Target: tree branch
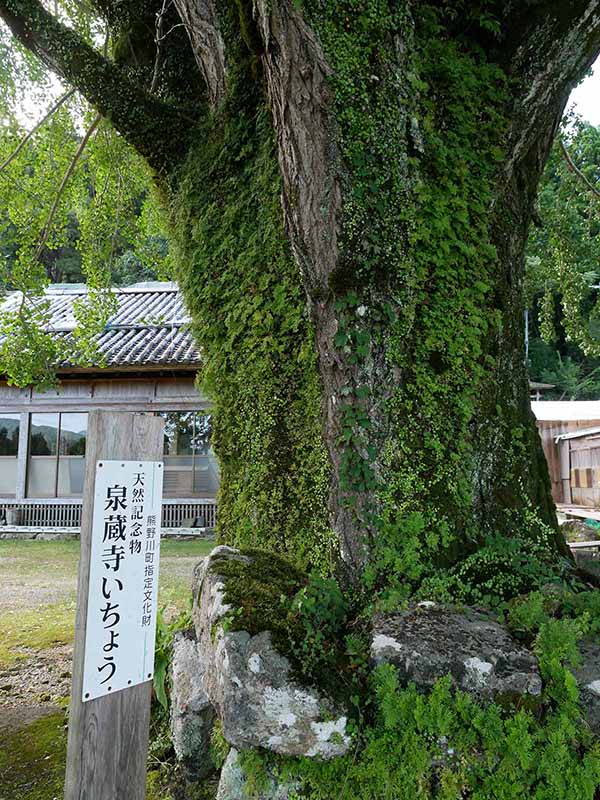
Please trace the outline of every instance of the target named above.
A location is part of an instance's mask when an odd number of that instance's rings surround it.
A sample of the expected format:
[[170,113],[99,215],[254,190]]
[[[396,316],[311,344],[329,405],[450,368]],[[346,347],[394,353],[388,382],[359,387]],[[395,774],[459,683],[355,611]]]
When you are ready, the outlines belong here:
[[167,0],[163,0],[161,9],[156,16],[156,34],[155,38],[156,48],[156,52],[153,71],[153,76],[149,91],[153,94],[158,85],[160,74],[160,69],[162,61],[162,46],[164,19],[167,9]]
[[600,198],[600,190],[595,187],[587,178],[583,172],[579,169],[572,159],[562,138],[559,138],[560,144],[563,154],[570,169],[585,185],[596,197]]
[[549,0],[535,4],[524,4],[519,0],[505,4],[504,26],[507,57],[505,61],[515,99],[513,122],[510,133],[512,157],[508,168],[513,167],[531,154],[531,148],[539,143],[542,131],[545,137],[544,152],[549,147],[572,89],[596,58],[600,50],[600,0]]
[[187,150],[189,122],[177,108],[159,100],[130,80],[126,73],[85,42],[77,33],[63,25],[44,9],[39,0],[0,0],[0,15],[17,38],[52,70],[83,94],[99,113],[111,121],[119,132],[146,158],[152,167],[159,171],[168,169],[181,160]]
[[225,47],[218,23],[218,18],[214,0],[173,0],[178,12],[186,28],[197,64],[204,77],[209,94],[211,105],[216,108],[224,97],[226,88],[226,74]]
[[59,98],[44,116],[21,140],[15,149],[0,166],[0,173],[3,172],[18,155],[27,143],[46,122],[76,91],[72,89]]
[[57,194],[44,227],[41,238],[35,253],[35,260],[39,259],[41,255],[48,238],[54,218],[58,209],[61,198],[68,183],[91,137],[97,128],[102,118],[101,115],[97,115],[83,137],[65,173],[58,189]]

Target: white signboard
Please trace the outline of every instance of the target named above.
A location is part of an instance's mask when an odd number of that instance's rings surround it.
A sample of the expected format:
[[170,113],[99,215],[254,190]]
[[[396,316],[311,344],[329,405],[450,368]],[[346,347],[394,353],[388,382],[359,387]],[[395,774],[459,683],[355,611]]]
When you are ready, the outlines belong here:
[[148,681],[153,677],[158,582],[163,466],[162,462],[146,461],[98,461],[96,468],[91,552],[82,698],[84,702]]

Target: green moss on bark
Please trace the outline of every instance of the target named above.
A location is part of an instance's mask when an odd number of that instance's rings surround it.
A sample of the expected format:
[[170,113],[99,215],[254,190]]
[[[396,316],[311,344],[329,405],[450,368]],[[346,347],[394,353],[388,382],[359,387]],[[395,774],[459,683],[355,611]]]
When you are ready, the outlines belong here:
[[[431,4],[416,7],[379,0],[342,0],[324,5],[306,0],[303,11],[318,33],[332,68],[338,145],[343,163],[344,203],[342,248],[332,283],[338,320],[337,347],[350,376],[338,407],[343,443],[341,478],[347,504],[356,509],[356,527],[369,532],[376,565],[382,541],[395,552],[380,574],[380,585],[406,579],[413,585],[462,559],[491,536],[520,537],[544,544],[550,554],[561,550],[547,476],[529,409],[522,353],[521,294],[522,252],[499,253],[496,246],[498,215],[505,215],[501,171],[507,155],[511,100],[507,76],[493,54],[501,34],[494,20],[494,4],[464,5],[459,11]],[[527,212],[518,207],[512,229],[526,230]],[[456,13],[460,14],[469,35],[456,31]],[[504,368],[508,352],[511,369]],[[530,524],[534,512],[539,524]]]
[[[405,581],[413,588],[442,568],[454,566],[490,536],[529,535],[532,502],[539,505],[541,521],[553,521],[543,465],[535,458],[537,476],[524,481],[535,446],[526,406],[526,384],[518,379],[518,402],[489,408],[479,402],[499,376],[501,356],[488,343],[504,336],[499,297],[508,275],[494,243],[494,215],[510,110],[506,75],[478,40],[494,40],[493,7],[462,10],[480,36],[458,37],[449,10],[428,4],[409,14],[409,5],[381,0],[340,0],[326,4],[305,0],[302,12],[320,39],[332,76],[335,147],[331,168],[339,173],[344,201],[339,256],[325,302],[333,305],[338,329],[331,334],[347,381],[335,401],[337,419],[328,434],[340,457],[339,473],[332,477],[323,441],[325,398],[313,331],[301,276],[291,254],[280,207],[281,180],[265,87],[257,78],[256,59],[260,44],[245,2],[219,5],[229,57],[229,95],[223,108],[200,127],[185,165],[172,176],[174,232],[179,245],[180,281],[194,318],[194,332],[203,352],[202,387],[215,403],[215,445],[222,467],[219,532],[226,543],[276,550],[303,566],[317,564],[326,569],[338,544],[329,529],[328,506],[343,501],[354,513],[355,538],[368,537],[372,554],[369,589]],[[554,551],[558,540],[541,523],[532,536]],[[502,449],[502,462],[481,458],[482,441],[486,450]],[[395,552],[382,558],[381,545]]]
[[280,196],[280,183],[272,126],[260,92],[254,87],[245,67],[232,77],[232,93],[221,115],[205,125],[183,169],[178,174],[172,212],[180,266],[179,281],[193,316],[194,335],[203,352],[201,387],[213,402],[214,446],[221,464],[218,529],[220,540],[233,545],[258,546],[280,552],[302,566],[318,565],[327,570],[333,543],[327,516],[330,471],[321,433],[321,386],[316,366],[314,339],[299,275],[284,232]]

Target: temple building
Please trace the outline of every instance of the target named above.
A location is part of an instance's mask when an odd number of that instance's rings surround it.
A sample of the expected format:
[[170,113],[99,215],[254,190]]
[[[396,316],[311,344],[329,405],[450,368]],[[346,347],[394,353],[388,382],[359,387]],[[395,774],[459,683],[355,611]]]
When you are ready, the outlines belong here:
[[[201,362],[189,330],[190,321],[175,283],[149,282],[113,290],[119,307],[97,339],[102,366],[83,368],[65,362],[58,367],[59,387],[43,392],[11,386],[0,375],[0,523],[25,526],[74,527],[80,526],[86,444],[87,414],[91,409],[157,414],[165,418],[164,454],[163,521],[164,527],[214,527],[216,515],[216,498],[219,480],[217,463],[210,446],[210,405],[195,387],[195,377]],[[72,304],[87,293],[84,285],[52,285],[45,291],[51,314],[49,330],[58,337],[71,337],[75,324]],[[1,304],[0,314],[15,309],[20,300],[20,293],[12,293]]]

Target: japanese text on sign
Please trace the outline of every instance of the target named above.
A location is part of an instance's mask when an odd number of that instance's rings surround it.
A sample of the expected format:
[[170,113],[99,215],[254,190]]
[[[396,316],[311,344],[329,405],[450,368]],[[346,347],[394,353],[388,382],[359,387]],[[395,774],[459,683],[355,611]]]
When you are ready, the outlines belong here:
[[160,523],[162,492],[162,462],[99,461],[96,469],[83,683],[83,702],[150,680],[153,674],[160,540]]

